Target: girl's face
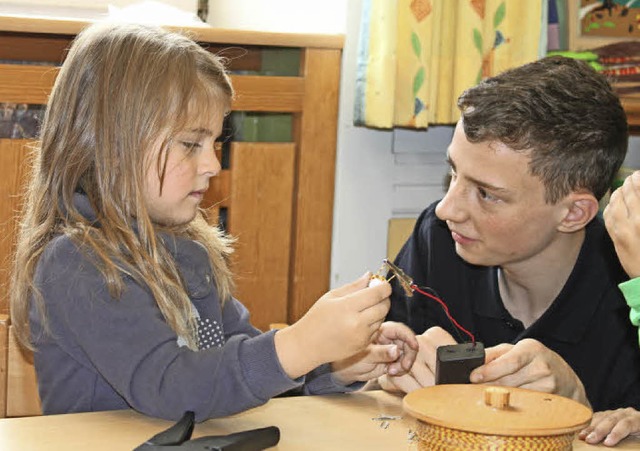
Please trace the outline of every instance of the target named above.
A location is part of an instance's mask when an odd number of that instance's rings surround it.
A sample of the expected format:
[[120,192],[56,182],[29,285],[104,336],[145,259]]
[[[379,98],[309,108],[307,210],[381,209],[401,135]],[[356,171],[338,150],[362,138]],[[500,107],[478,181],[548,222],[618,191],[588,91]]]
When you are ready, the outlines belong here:
[[215,154],[215,142],[222,132],[224,111],[220,109],[207,116],[202,116],[188,122],[188,126],[177,134],[167,149],[164,178],[161,182],[162,166],[165,156],[160,156],[161,146],[157,145],[150,154],[146,167],[144,197],[149,215],[153,222],[166,226],[175,226],[187,224],[195,218],[200,203],[209,186],[209,179],[219,173],[221,166]]

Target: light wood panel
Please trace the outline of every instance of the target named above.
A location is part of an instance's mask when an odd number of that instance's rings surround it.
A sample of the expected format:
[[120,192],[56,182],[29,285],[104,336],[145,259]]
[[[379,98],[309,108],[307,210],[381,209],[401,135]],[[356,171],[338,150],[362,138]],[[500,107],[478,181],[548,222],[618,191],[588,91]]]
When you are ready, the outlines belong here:
[[387,258],[393,261],[404,244],[411,234],[414,228],[416,222],[416,218],[395,218],[389,220],[389,225],[387,239]]
[[8,342],[9,320],[8,315],[0,314],[0,418],[6,417],[7,372],[8,350]]
[[340,50],[306,49],[303,54],[301,72],[305,79],[305,94],[302,114],[297,114],[294,123],[294,136],[299,145],[296,161],[296,179],[294,207],[294,231],[292,247],[292,275],[290,283],[289,323],[297,321],[329,287],[335,170],[335,156],[337,141],[337,118],[341,54]]
[[38,66],[22,65],[0,64],[0,102],[9,102],[35,104],[46,104],[50,92],[58,72],[57,68],[49,66]]
[[268,330],[269,324],[287,322],[288,291],[292,209],[295,145],[291,143],[233,143],[231,147],[231,205],[228,218],[228,230],[238,239],[233,261],[238,284],[237,296],[251,312],[254,325],[262,330]]
[[300,77],[252,76],[244,76],[232,75],[231,78],[236,94],[232,107],[234,111],[281,112],[298,112],[302,110],[305,91],[305,80]]
[[[300,77],[250,76],[232,75],[231,78],[236,94],[232,107],[236,111],[279,112],[301,112],[303,105],[303,100],[305,93],[305,80]],[[58,67],[4,64],[0,64],[0,98],[2,102],[28,103],[35,104],[46,104],[50,92],[58,72]]]
[[28,148],[33,142],[29,140],[15,139],[0,139],[0,264],[0,313],[9,313],[8,300],[11,260],[15,245],[17,219],[21,207],[23,188],[28,167]]
[[8,336],[8,348],[6,410],[6,417],[15,417],[41,415],[42,411],[37,385],[37,380],[33,360],[33,354],[29,351],[24,350],[18,343],[12,331],[12,326],[10,326]]
[[212,224],[216,224],[218,220],[220,208],[228,208],[230,200],[230,190],[231,176],[229,170],[226,169],[221,171],[219,175],[211,179],[209,188],[205,194],[205,195],[200,207],[204,209],[208,221]]

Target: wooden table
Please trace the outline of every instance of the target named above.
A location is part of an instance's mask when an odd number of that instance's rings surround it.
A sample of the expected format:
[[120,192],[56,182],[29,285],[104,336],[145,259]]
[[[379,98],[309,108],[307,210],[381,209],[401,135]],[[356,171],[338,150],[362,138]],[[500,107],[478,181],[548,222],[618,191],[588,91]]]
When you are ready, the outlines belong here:
[[[297,451],[330,450],[417,450],[417,445],[408,438],[414,422],[408,415],[403,415],[401,398],[381,391],[372,391],[345,395],[295,397],[274,399],[265,405],[240,414],[222,419],[209,420],[196,426],[193,437],[224,434],[273,425],[280,427],[281,437],[279,445],[272,449]],[[152,436],[170,426],[171,422],[147,417],[130,410],[101,412],[8,419],[0,420],[0,450],[6,450],[131,450]],[[626,439],[615,449],[640,449],[640,439]],[[574,450],[611,449],[603,446],[590,446],[576,439]],[[401,418],[382,420],[382,416]]]

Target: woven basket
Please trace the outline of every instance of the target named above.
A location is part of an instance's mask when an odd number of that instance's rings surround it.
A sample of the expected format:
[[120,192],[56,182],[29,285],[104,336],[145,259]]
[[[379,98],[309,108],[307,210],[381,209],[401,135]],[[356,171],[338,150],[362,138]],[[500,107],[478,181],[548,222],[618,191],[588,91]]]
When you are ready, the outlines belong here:
[[481,385],[437,385],[412,392],[404,398],[404,409],[417,419],[416,433],[418,450],[430,451],[477,450],[541,450],[556,451],[571,450],[576,433],[590,423],[592,412],[586,406],[564,397],[523,389],[485,386]]

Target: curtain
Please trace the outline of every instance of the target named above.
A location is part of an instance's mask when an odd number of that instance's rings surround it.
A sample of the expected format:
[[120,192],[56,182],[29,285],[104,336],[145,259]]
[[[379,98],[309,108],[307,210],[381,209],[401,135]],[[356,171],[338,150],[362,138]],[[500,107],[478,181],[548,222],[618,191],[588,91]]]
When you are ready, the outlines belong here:
[[453,124],[460,117],[455,100],[467,88],[476,84],[482,79],[499,73],[506,69],[530,62],[544,55],[546,50],[548,0],[363,0],[363,7],[358,54],[354,124],[382,128],[404,127],[423,128],[431,124]]

